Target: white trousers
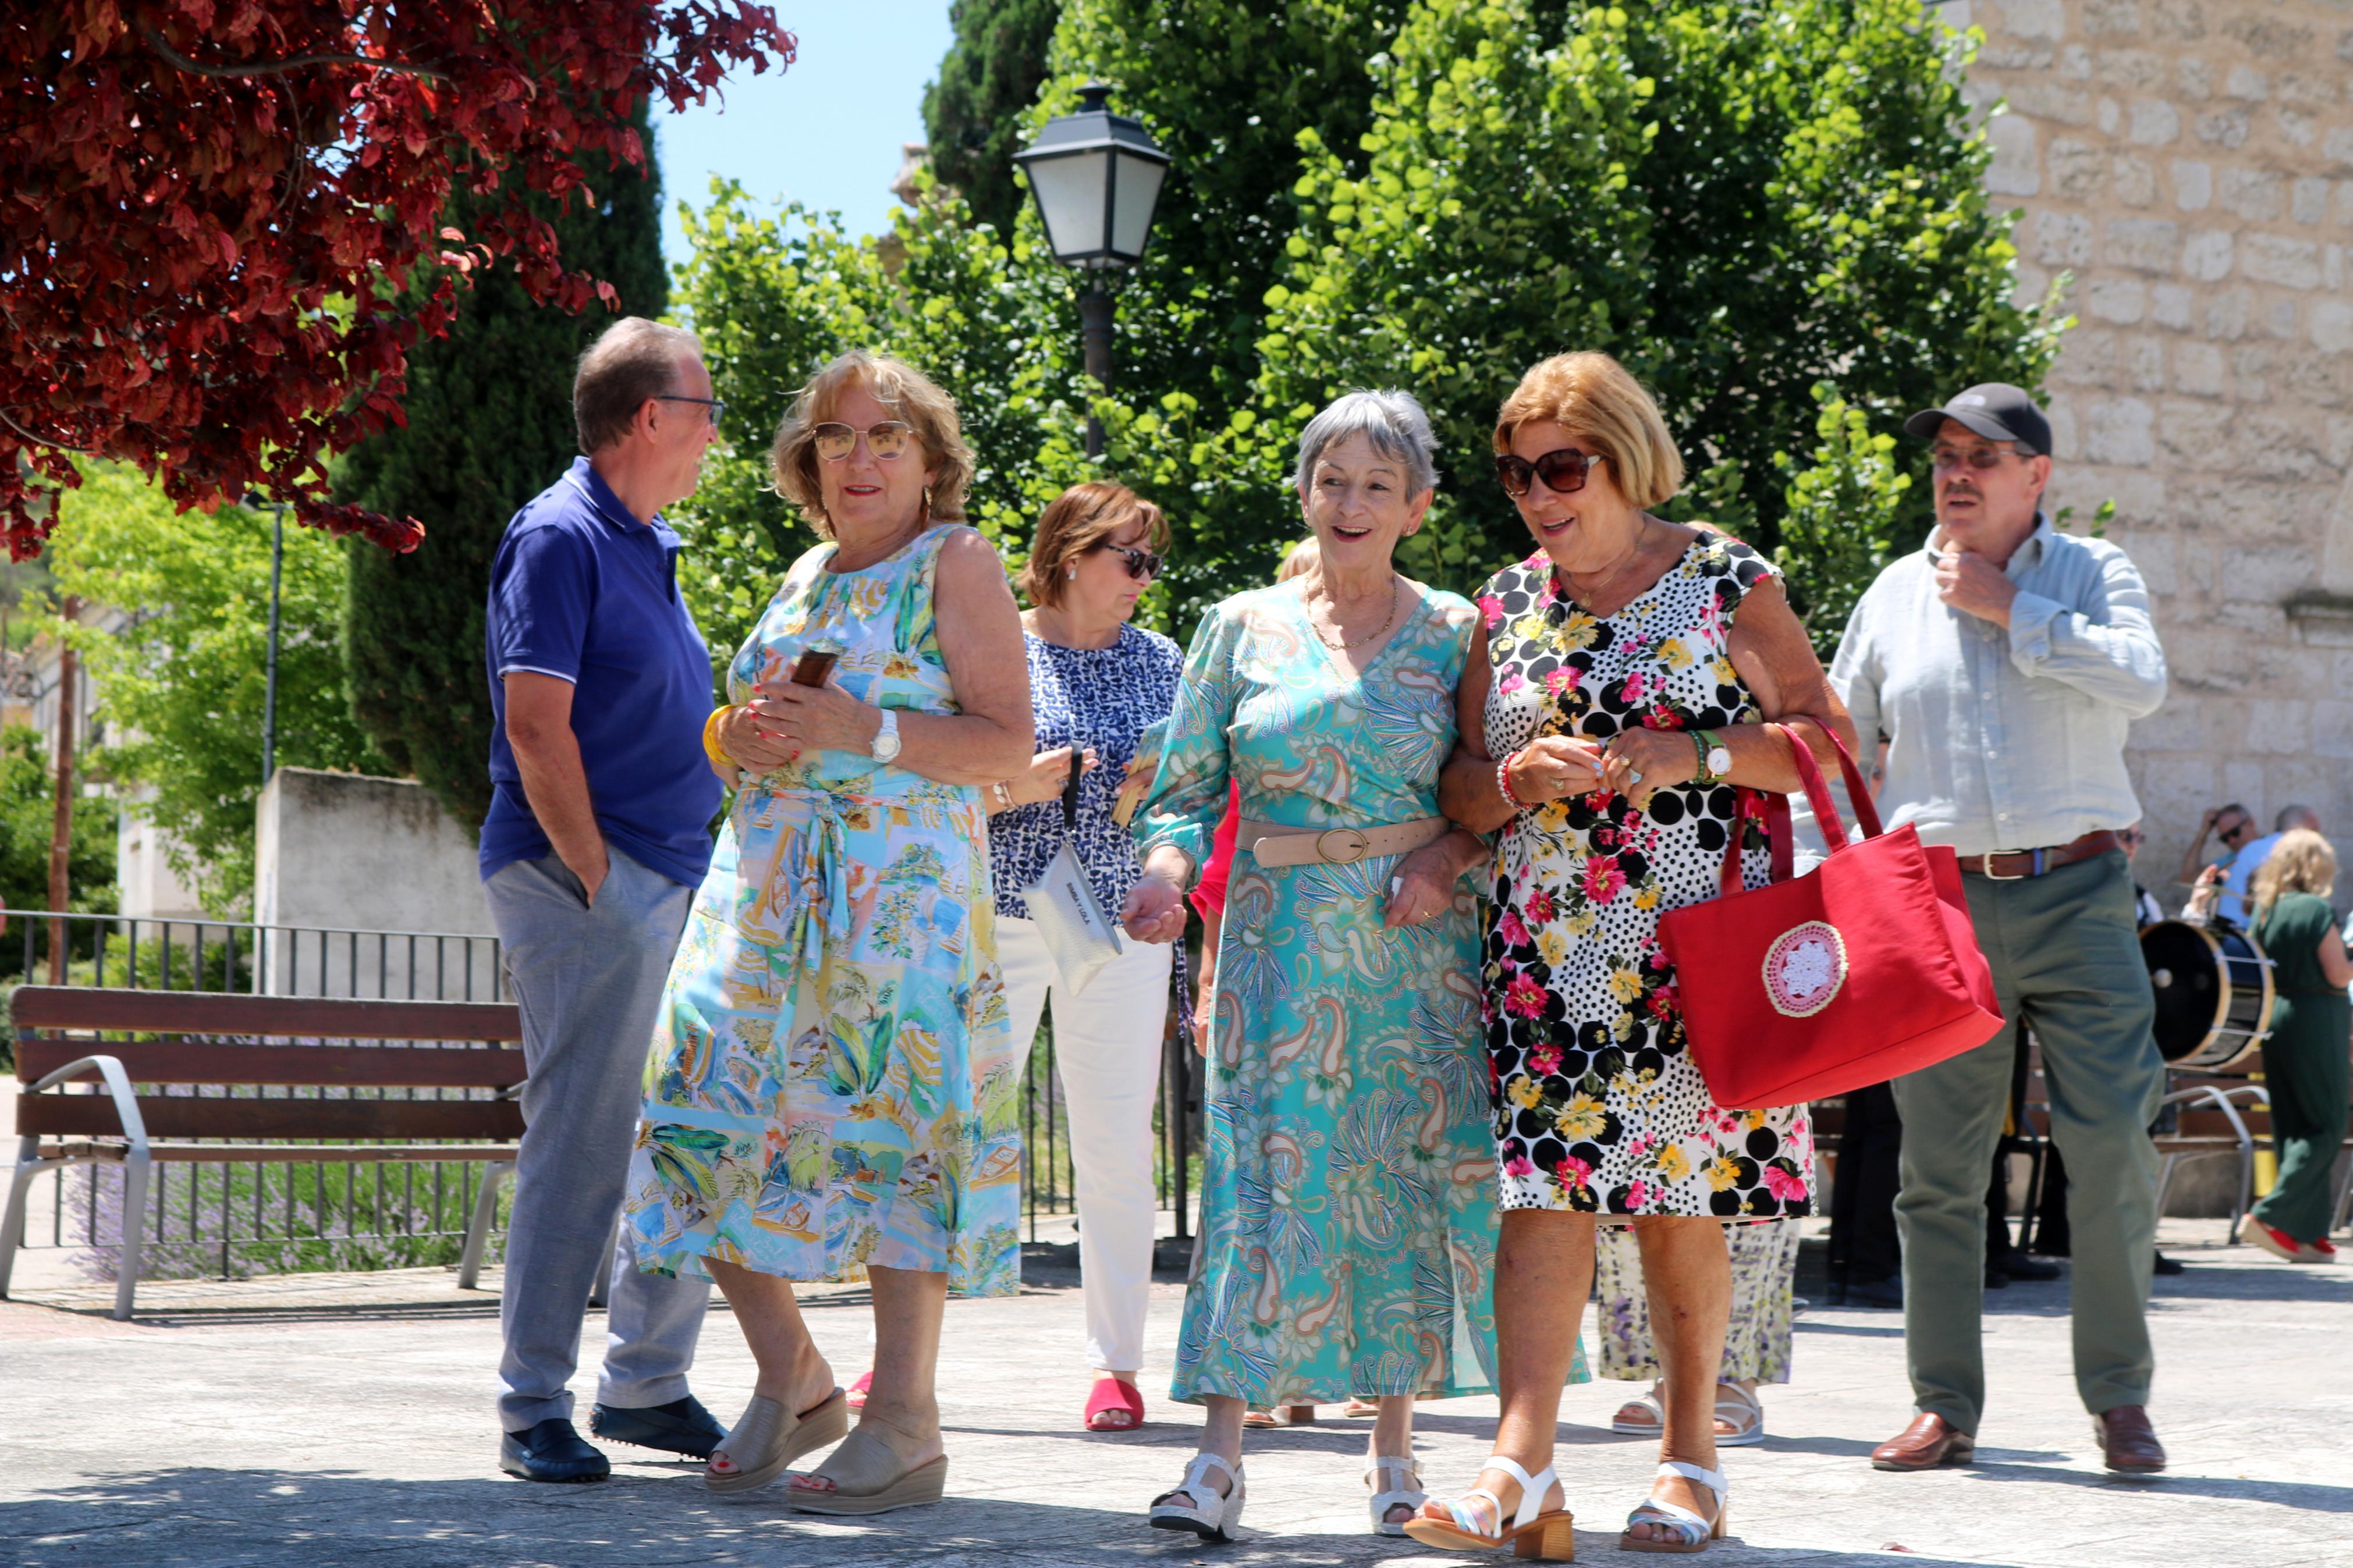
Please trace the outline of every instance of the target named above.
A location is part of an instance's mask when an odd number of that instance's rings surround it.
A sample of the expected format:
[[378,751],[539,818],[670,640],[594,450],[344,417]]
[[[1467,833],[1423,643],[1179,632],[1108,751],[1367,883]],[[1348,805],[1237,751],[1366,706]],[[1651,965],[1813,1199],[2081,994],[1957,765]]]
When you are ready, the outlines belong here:
[[1066,1099],[1079,1226],[1080,1255],[1091,1366],[1133,1373],[1141,1367],[1157,1208],[1151,1118],[1159,1076],[1173,948],[1123,939],[1124,951],[1076,994],[1069,992],[1034,921],[1000,916],[997,923],[998,952],[1015,1037],[1025,1057],[1050,997],[1056,1066]]

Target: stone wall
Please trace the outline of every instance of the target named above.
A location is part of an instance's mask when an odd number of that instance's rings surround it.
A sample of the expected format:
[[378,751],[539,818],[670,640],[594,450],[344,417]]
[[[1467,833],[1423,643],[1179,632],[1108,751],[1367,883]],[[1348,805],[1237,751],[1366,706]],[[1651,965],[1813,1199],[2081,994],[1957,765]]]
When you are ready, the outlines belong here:
[[2025,211],[2017,231],[2022,292],[2038,299],[2053,277],[2073,273],[2067,306],[2078,318],[2049,384],[2057,458],[2052,502],[2076,507],[2079,528],[2105,498],[2118,504],[2108,535],[2129,552],[2149,582],[2173,676],[2169,701],[2132,732],[2131,761],[2150,835],[2141,878],[2171,904],[2184,890],[2165,887],[2205,807],[2235,798],[2264,817],[2289,802],[2313,805],[2350,867],[2353,863],[2353,0],[1964,0],[1936,8],[1954,26],[1979,26],[1987,40],[1967,82],[1975,101],[2009,105],[1991,123],[1993,194]]

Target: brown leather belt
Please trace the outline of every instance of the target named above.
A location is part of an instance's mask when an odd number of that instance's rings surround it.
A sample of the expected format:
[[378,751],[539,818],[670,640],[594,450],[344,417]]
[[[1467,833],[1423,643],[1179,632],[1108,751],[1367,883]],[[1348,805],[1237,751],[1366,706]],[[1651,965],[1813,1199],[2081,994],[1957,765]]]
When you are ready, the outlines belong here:
[[2122,847],[2118,834],[2112,830],[2095,830],[2063,846],[1986,856],[1958,858],[1961,871],[1986,876],[1989,879],[2006,880],[2041,877],[2048,872]]
[[1321,831],[1304,830],[1245,819],[1238,826],[1237,847],[1250,852],[1262,868],[1288,868],[1318,863],[1341,865],[1406,853],[1439,840],[1452,827],[1448,818],[1439,816],[1364,828],[1338,827]]

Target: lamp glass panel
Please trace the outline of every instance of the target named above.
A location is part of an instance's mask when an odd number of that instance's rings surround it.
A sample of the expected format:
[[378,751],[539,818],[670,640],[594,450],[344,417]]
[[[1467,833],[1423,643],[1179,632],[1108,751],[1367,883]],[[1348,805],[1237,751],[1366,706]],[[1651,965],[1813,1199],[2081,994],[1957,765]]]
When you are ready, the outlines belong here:
[[1152,217],[1166,172],[1164,164],[1122,153],[1117,170],[1111,250],[1129,259],[1140,258],[1145,250]]
[[1111,155],[1107,150],[1033,161],[1025,166],[1036,194],[1050,245],[1058,257],[1096,253],[1103,248],[1104,231],[1105,160]]

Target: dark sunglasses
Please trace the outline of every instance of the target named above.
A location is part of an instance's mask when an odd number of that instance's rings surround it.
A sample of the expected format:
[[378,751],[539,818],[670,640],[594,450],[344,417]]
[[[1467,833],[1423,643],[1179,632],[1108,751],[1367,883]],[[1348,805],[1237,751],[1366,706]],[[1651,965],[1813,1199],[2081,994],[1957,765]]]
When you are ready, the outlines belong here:
[[1104,542],[1093,547],[1122,556],[1128,576],[1138,581],[1145,581],[1156,576],[1165,564],[1166,557],[1162,554],[1140,549]]
[[1603,459],[1570,447],[1546,452],[1532,462],[1513,454],[1496,455],[1493,465],[1498,481],[1507,494],[1516,500],[1526,495],[1531,489],[1532,479],[1540,478],[1550,490],[1560,495],[1576,492],[1585,486],[1591,465]]
[[2233,822],[2230,826],[2218,829],[2218,837],[2226,843],[2230,843],[2253,831],[2253,824],[2251,820],[2241,819]]

